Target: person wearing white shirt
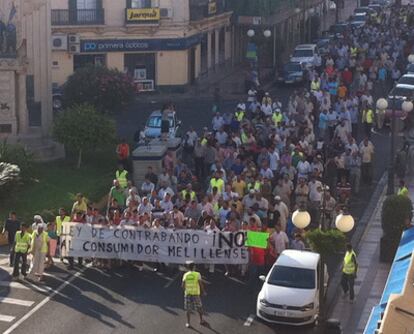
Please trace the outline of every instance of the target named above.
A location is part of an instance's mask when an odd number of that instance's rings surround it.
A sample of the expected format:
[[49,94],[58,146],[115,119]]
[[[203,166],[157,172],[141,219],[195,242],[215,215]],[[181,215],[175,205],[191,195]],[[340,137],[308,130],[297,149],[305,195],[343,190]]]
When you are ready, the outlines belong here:
[[224,126],[224,120],[222,116],[217,112],[215,116],[213,118],[212,123],[212,127],[214,131],[217,131]]
[[263,105],[262,103],[261,110],[265,116],[271,116],[273,113],[272,106],[266,101]]
[[280,196],[279,197],[278,195],[274,197],[275,203],[273,207],[275,211],[278,211],[280,215],[279,219],[281,226],[282,231],[286,231],[287,224],[287,220],[289,216],[289,210],[286,204],[282,201]]
[[300,160],[298,164],[297,165],[298,177],[304,177],[306,180],[307,178],[309,173],[311,172],[309,163],[303,155],[301,162]]
[[220,145],[222,145],[226,144],[228,137],[228,135],[225,131],[224,133],[224,129],[222,127],[216,132],[215,137],[215,138]]
[[274,173],[277,171],[279,163],[280,158],[278,152],[276,148],[274,146],[269,152],[269,166],[270,168],[273,172]]
[[270,240],[271,244],[273,247],[276,254],[276,256],[280,255],[284,250],[288,248],[289,242],[288,236],[287,235],[282,229],[280,222],[279,222],[275,224],[275,232],[270,236]]

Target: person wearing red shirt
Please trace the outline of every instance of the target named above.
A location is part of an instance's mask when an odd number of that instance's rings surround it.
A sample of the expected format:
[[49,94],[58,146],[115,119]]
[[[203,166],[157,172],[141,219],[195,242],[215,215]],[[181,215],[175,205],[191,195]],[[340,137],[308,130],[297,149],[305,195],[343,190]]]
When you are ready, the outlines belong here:
[[[266,249],[254,247],[249,248],[250,255],[249,260],[250,260],[249,265],[249,287],[254,291],[257,287],[259,281],[258,280],[259,275],[263,273],[265,265],[265,261]],[[256,219],[252,216],[249,221],[249,225],[248,230],[255,231],[260,231],[260,228],[258,227]]]
[[346,86],[349,88],[349,87],[352,83],[353,77],[352,70],[351,72],[347,66],[342,73],[342,79]]
[[118,159],[118,163],[123,165],[124,167],[124,169],[128,170],[128,161],[130,154],[130,149],[128,143],[127,143],[125,138],[123,138],[119,144],[117,146],[116,151]]

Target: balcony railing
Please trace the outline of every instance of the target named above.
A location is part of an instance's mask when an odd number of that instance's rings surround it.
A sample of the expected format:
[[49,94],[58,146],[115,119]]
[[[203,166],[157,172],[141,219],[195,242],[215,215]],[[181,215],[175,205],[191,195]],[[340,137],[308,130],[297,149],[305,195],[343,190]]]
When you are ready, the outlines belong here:
[[201,20],[208,17],[221,14],[227,10],[228,10],[225,0],[218,0],[211,2],[207,0],[190,0],[190,21],[196,21]]
[[79,9],[75,10],[63,9],[54,9],[51,14],[52,20],[52,25],[56,26],[79,25],[100,25],[104,24],[104,9],[102,8],[100,9]]

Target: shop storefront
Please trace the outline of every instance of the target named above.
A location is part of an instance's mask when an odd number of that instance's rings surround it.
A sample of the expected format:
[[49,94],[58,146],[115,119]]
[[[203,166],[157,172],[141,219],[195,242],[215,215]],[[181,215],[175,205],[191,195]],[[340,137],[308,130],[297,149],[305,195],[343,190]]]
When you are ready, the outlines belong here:
[[90,63],[95,64],[103,59],[105,66],[118,68],[128,74],[135,82],[139,91],[148,91],[160,86],[181,86],[186,85],[192,82],[194,78],[194,73],[199,73],[201,65],[202,61],[190,61],[195,54],[195,50],[200,47],[202,35],[194,35],[188,38],[168,39],[82,39],[80,42],[80,55],[76,56],[74,61],[81,66],[83,64]]

